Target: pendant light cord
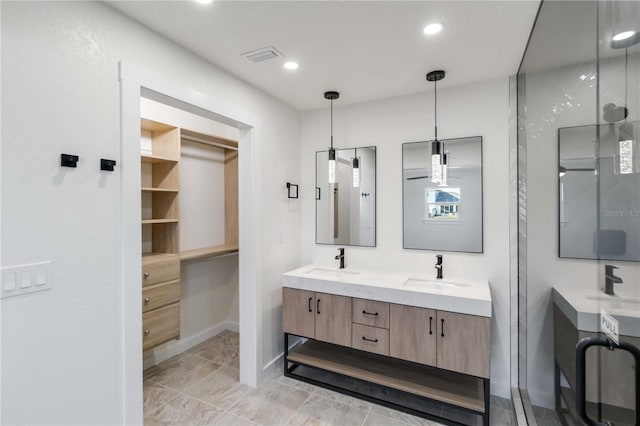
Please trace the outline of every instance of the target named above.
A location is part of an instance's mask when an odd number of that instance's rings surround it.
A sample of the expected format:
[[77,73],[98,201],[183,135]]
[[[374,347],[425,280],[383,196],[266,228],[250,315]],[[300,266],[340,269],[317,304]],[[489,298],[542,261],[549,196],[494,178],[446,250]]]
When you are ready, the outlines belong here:
[[628,113],[627,106],[628,86],[627,88],[628,82],[628,48],[625,48],[625,119],[626,121],[626,116]]
[[437,80],[435,80],[434,83],[434,119],[435,137],[435,141],[437,141],[437,92]]
[[330,101],[331,103],[330,109],[331,133],[330,140],[331,142],[331,149],[333,149],[333,99],[331,99]]

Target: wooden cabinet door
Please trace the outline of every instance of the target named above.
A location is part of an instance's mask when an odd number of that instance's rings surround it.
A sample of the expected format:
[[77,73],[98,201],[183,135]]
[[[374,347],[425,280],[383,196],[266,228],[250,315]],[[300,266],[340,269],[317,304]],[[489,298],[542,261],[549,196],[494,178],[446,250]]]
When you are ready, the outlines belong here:
[[436,348],[437,316],[435,310],[403,305],[391,304],[390,309],[390,356],[418,363],[435,366],[436,364]]
[[283,328],[284,332],[306,337],[311,338],[315,338],[315,299],[314,292],[310,291],[287,288],[283,288]]
[[442,311],[438,311],[437,332],[437,367],[479,377],[490,378],[490,318]]
[[316,313],[315,326],[315,339],[326,342],[346,346],[351,346],[352,340],[351,334],[352,332],[352,302],[350,297],[340,296],[321,293],[315,293],[316,303],[315,309]]

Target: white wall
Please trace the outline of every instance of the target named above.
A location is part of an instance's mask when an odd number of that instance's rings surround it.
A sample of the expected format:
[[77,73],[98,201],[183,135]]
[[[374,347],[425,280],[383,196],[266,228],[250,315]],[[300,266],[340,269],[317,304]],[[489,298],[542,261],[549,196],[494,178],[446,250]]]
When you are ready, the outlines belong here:
[[[640,292],[640,264],[636,262],[583,260],[558,257],[558,177],[557,160],[558,128],[595,124],[600,110],[596,105],[596,81],[588,78],[596,73],[595,62],[526,74],[527,192],[527,378],[529,394],[534,405],[553,407],[553,323],[551,289],[556,286],[591,293],[601,292],[604,284],[604,263],[613,263],[620,267],[615,273],[624,279],[624,285],[616,286],[616,292],[638,296]],[[624,56],[612,60],[604,61],[600,64],[601,92],[601,104],[612,102],[624,106]],[[640,119],[640,105],[638,85],[639,59],[637,55],[629,57],[629,98],[630,120]],[[593,203],[582,214],[594,218],[598,213]],[[638,199],[638,191],[628,197]],[[603,210],[609,207],[602,205]]]
[[[265,173],[261,182],[258,229],[263,270],[257,271],[260,303],[264,310],[260,320],[259,364],[265,365],[281,352],[280,295],[280,274],[299,265],[300,201],[287,201],[285,181],[299,182],[299,116],[294,110],[235,78],[100,3],[74,2],[1,2],[2,34],[2,266],[45,260],[53,261],[53,290],[2,301],[2,424],[123,424],[124,391],[121,300],[117,299],[124,284],[119,279],[120,161],[113,172],[99,172],[99,157],[120,159],[118,61],[138,64],[162,76],[227,104],[229,109],[243,110],[262,121],[257,141],[262,145],[262,157],[256,160]],[[78,169],[59,168],[59,153],[79,154]]]
[[[508,78],[438,90],[438,118],[439,136],[444,139],[479,135],[483,137],[484,179],[484,254],[444,252],[444,278],[471,279],[484,279],[490,283],[493,302],[492,339],[492,393],[505,397],[509,396],[509,204],[508,114],[509,110]],[[435,255],[439,251],[404,250],[402,244],[402,143],[429,139],[433,137],[433,91],[425,89],[425,93],[342,107],[339,101],[334,104],[334,145],[338,148],[376,145],[377,149],[377,244],[376,248],[346,247],[346,265],[357,267],[371,267],[434,274]],[[336,246],[315,245],[314,221],[315,151],[327,149],[329,144],[329,110],[325,109],[303,114],[301,159],[302,179],[302,262],[335,265]]]

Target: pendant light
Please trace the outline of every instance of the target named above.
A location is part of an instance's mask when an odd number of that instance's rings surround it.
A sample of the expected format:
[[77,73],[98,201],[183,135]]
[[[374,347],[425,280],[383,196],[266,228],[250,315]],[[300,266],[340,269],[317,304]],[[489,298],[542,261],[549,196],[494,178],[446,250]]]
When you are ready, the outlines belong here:
[[340,94],[336,91],[328,91],[324,93],[324,98],[330,100],[331,102],[330,112],[331,116],[331,127],[330,148],[328,152],[328,180],[330,184],[337,183],[336,174],[337,170],[336,169],[336,151],[333,146],[333,100],[338,99]]
[[627,100],[628,94],[628,48],[625,48],[625,79],[624,122],[616,126],[614,153],[614,174],[624,175],[629,174],[638,173],[638,147],[636,131],[634,123],[627,120],[628,116]]
[[426,76],[427,81],[434,82],[434,139],[431,145],[431,182],[436,183],[442,183],[443,161],[444,156],[445,156],[443,143],[437,139],[437,81],[444,79],[446,73],[442,70],[430,71]]
[[353,187],[359,187],[360,185],[360,176],[359,159],[357,156],[357,149],[355,149],[355,152],[354,157],[352,160],[352,181]]

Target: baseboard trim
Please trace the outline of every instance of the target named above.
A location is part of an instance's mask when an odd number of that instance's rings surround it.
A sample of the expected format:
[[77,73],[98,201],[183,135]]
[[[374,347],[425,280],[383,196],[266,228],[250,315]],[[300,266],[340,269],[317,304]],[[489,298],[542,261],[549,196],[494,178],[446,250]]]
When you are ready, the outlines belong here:
[[144,353],[143,368],[145,370],[187,350],[217,335],[223,331],[227,330],[239,332],[239,323],[231,321],[224,321],[200,332],[179,340],[173,340],[150,350]]
[[[282,375],[284,371],[284,367],[283,362],[284,352],[282,352],[263,367],[262,371],[259,371],[258,379],[258,383],[262,383],[262,382],[278,375]],[[293,349],[297,345],[307,340],[308,339],[302,338],[296,339],[290,339],[294,341],[289,345],[289,350]]]

